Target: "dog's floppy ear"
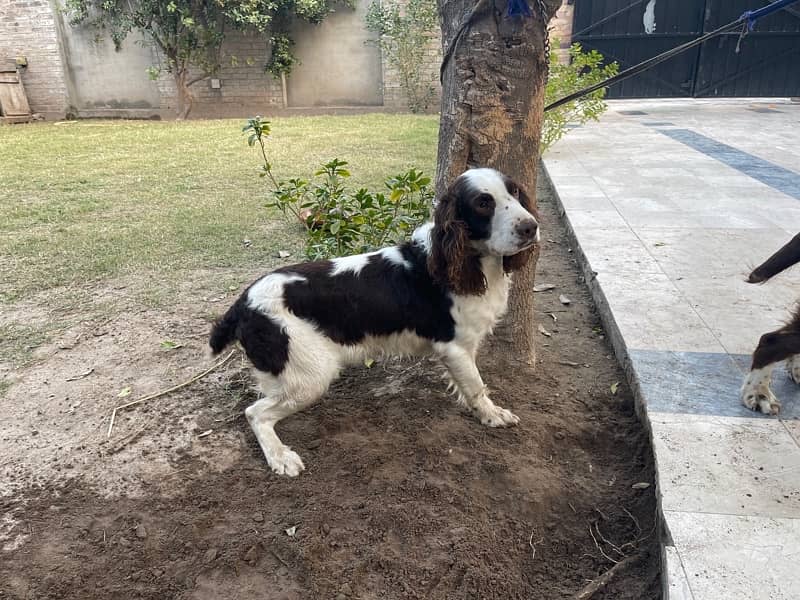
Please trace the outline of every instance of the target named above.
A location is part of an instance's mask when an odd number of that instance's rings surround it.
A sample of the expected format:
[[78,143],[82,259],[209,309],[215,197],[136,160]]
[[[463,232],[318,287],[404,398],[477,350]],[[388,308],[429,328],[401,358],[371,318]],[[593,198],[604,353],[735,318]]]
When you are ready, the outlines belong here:
[[477,254],[471,251],[467,227],[463,220],[459,219],[457,213],[458,197],[450,190],[438,201],[434,215],[434,225],[431,235],[431,251],[428,260],[428,269],[433,279],[441,285],[460,295],[478,295],[486,291],[486,281],[480,266],[480,260]]
[[[503,258],[503,269],[507,273],[522,269],[527,263],[535,251],[535,246],[534,246],[516,254],[511,256],[507,256]],[[537,212],[533,207],[530,199],[523,189],[514,183],[518,192],[518,199],[521,205],[539,221],[539,216]]]

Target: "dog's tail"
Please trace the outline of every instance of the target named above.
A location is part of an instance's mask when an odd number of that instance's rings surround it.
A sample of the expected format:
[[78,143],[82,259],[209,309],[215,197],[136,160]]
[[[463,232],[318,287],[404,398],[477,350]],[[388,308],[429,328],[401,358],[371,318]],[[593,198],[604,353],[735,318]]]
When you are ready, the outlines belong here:
[[236,301],[223,316],[215,322],[210,335],[209,342],[213,355],[217,355],[221,352],[231,343],[237,338],[238,329],[241,313],[241,301]]
[[747,280],[750,283],[762,283],[800,261],[800,234],[798,234],[771,256],[763,263],[751,272]]

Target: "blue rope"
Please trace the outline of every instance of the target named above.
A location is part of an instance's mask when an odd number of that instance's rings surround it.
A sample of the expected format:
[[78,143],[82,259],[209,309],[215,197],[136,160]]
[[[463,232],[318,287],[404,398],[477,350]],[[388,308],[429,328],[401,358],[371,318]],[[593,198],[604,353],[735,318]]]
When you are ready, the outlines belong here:
[[531,17],[533,14],[527,0],[509,0],[507,14],[508,17]]
[[745,22],[748,31],[752,32],[758,19],[781,9],[795,2],[797,0],[778,0],[759,9],[752,11],[747,11],[741,15],[740,20]]

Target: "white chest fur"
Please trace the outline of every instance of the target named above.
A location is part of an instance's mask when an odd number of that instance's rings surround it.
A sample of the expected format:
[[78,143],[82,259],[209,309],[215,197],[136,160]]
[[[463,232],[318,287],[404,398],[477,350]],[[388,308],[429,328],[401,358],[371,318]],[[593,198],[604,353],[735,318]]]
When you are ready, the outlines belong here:
[[490,333],[493,327],[506,311],[510,281],[510,276],[504,273],[501,258],[489,256],[481,259],[481,264],[487,283],[487,288],[484,294],[477,296],[455,296],[451,313],[456,323],[456,337],[458,342],[466,347],[476,348],[486,334]]

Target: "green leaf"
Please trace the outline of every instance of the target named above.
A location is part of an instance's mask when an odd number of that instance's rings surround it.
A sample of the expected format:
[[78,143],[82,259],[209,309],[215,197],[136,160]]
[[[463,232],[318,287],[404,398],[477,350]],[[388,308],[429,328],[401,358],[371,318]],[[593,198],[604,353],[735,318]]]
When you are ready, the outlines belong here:
[[617,392],[620,384],[618,383],[620,382],[615,382],[611,385],[610,390],[612,394],[612,395],[616,395]]
[[130,395],[132,391],[130,387],[125,387],[119,392],[117,398],[122,398],[126,397]]

